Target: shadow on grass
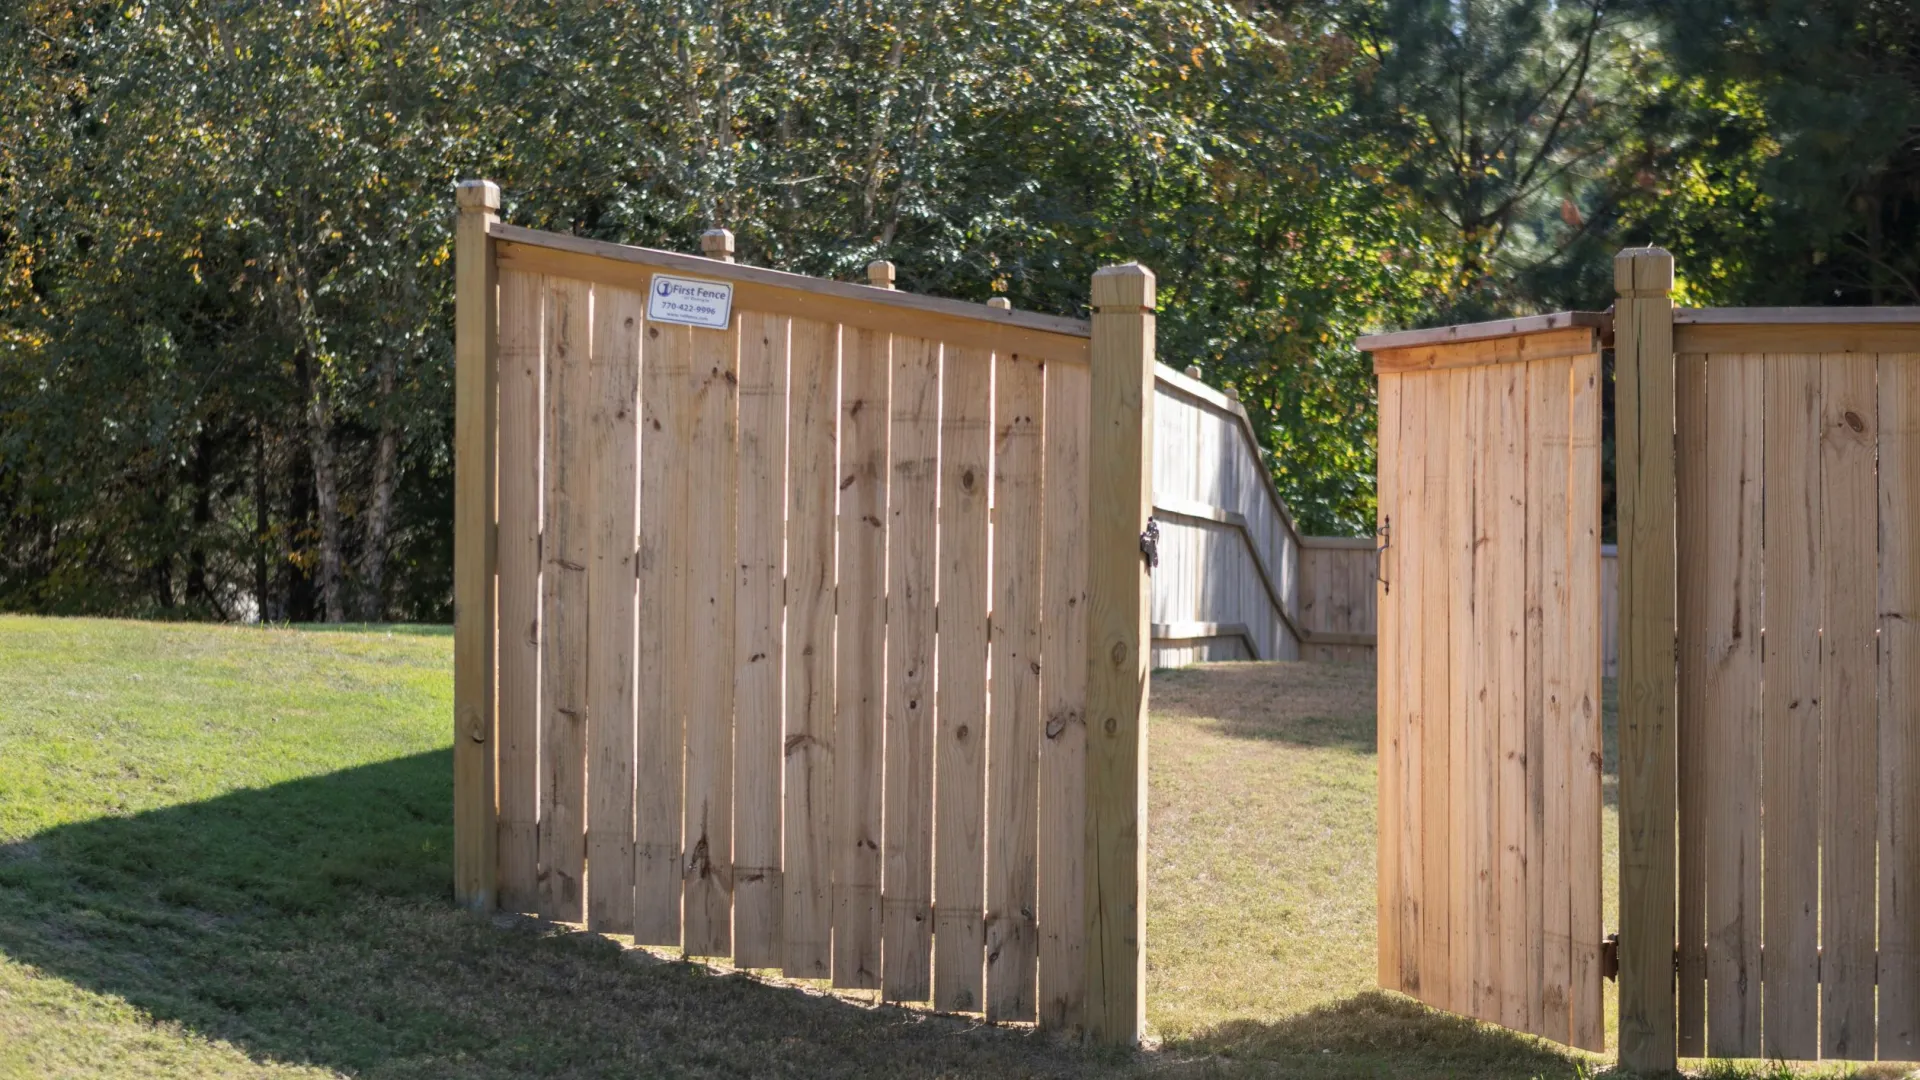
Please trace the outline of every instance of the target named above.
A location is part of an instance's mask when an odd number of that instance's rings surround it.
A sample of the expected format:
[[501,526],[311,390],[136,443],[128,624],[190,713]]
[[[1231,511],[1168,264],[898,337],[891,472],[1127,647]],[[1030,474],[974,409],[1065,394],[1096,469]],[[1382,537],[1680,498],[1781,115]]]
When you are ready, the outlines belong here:
[[1591,1060],[1545,1041],[1429,1009],[1410,999],[1373,990],[1274,1021],[1233,1020],[1165,1048],[1170,1054],[1204,1054],[1214,1059],[1222,1071],[1299,1076],[1469,1076],[1586,1077],[1592,1070]]
[[92,991],[120,997],[152,1016],[231,1043],[260,1060],[305,1063],[377,1076],[874,1075],[1099,1075],[1138,1066],[1134,1056],[1090,1056],[1051,1037],[893,1008],[875,1008],[618,948],[605,938],[510,917],[478,919],[450,904],[451,754],[442,750],[151,812],[57,827],[0,848],[0,953]]

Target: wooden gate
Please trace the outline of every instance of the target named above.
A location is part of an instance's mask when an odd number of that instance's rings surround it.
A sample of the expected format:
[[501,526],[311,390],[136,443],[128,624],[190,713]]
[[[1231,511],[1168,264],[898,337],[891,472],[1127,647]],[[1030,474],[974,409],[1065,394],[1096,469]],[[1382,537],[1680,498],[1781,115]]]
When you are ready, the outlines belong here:
[[1438,1007],[1597,1051],[1603,1047],[1601,968],[1600,326],[1604,317],[1587,312],[1363,338],[1379,377],[1379,626],[1379,982]]
[[[1139,881],[1148,591],[1139,538],[1148,516],[1153,277],[1136,265],[1095,275],[1092,324],[890,291],[732,265],[730,236],[700,259],[499,225],[497,188],[463,184],[459,255],[456,592],[456,889],[467,904],[542,914],[657,945],[1000,1019],[1085,1028],[1098,1039],[1137,1040],[1143,1010]],[[657,305],[672,274],[718,308],[708,329]]]
[[1920,650],[1920,308],[1673,309],[1673,260],[1664,250],[1642,249],[1620,254],[1622,590],[1622,1044],[1627,1065],[1668,1069],[1677,1056],[1920,1059]]

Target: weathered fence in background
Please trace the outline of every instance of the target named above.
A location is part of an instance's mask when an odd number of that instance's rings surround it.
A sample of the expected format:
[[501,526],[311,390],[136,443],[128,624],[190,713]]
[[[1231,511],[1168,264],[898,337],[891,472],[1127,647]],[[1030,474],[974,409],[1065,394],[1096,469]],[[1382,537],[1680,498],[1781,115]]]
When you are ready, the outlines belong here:
[[1377,619],[1377,581],[1380,558],[1374,538],[1305,537],[1302,542],[1300,580],[1301,602],[1300,621],[1308,639],[1302,649],[1302,659],[1333,663],[1369,663],[1374,660]]
[[[1148,583],[1141,548],[1151,482],[1153,276],[1135,265],[1094,275],[1091,324],[732,265],[726,234],[710,260],[502,226],[495,187],[462,184],[458,255],[456,590],[456,890],[466,904],[528,912],[849,988],[1133,1042],[1144,1016],[1140,882]],[[669,310],[685,294],[706,312]]]
[[1617,263],[1621,544],[1622,1055],[1631,1067],[1670,1068],[1676,1055],[1920,1059],[1920,568],[1920,309],[1678,309],[1671,307],[1672,259],[1663,250],[1624,251]]
[[1527,319],[1362,338],[1380,379],[1379,530],[1383,545],[1379,591],[1379,981],[1436,1006],[1590,1049],[1603,1048],[1601,978],[1600,387],[1602,315],[1563,313]]

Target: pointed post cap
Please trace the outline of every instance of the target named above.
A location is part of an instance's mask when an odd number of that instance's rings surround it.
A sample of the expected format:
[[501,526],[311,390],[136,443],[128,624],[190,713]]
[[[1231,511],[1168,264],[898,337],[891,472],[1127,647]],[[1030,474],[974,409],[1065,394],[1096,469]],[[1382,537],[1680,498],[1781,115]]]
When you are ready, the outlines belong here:
[[890,290],[895,288],[895,265],[889,261],[883,260],[876,260],[868,263],[867,270],[869,282],[872,286]]
[[722,228],[713,228],[703,233],[700,240],[703,253],[709,258],[727,262],[734,262],[734,237],[730,230]]
[[457,204],[462,211],[498,211],[501,205],[501,189],[493,182],[482,179],[468,179],[459,181],[456,186]]
[[987,306],[994,309],[1004,311],[1009,311],[1013,308],[1009,298],[996,296],[991,298],[987,302]]
[[1621,297],[1661,297],[1671,294],[1674,281],[1674,261],[1672,255],[1662,247],[1623,248],[1616,256],[1614,262],[1616,290]]
[[1095,310],[1120,312],[1129,311],[1151,312],[1155,306],[1156,292],[1156,279],[1152,271],[1137,262],[1108,266],[1096,271],[1092,278],[1091,305]]

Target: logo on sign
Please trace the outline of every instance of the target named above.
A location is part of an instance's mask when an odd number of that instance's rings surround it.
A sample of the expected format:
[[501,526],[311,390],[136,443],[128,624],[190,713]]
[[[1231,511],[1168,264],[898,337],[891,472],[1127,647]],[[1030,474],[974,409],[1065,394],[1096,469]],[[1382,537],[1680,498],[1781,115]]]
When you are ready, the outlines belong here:
[[722,330],[729,326],[733,288],[730,283],[655,274],[649,299],[648,320]]

